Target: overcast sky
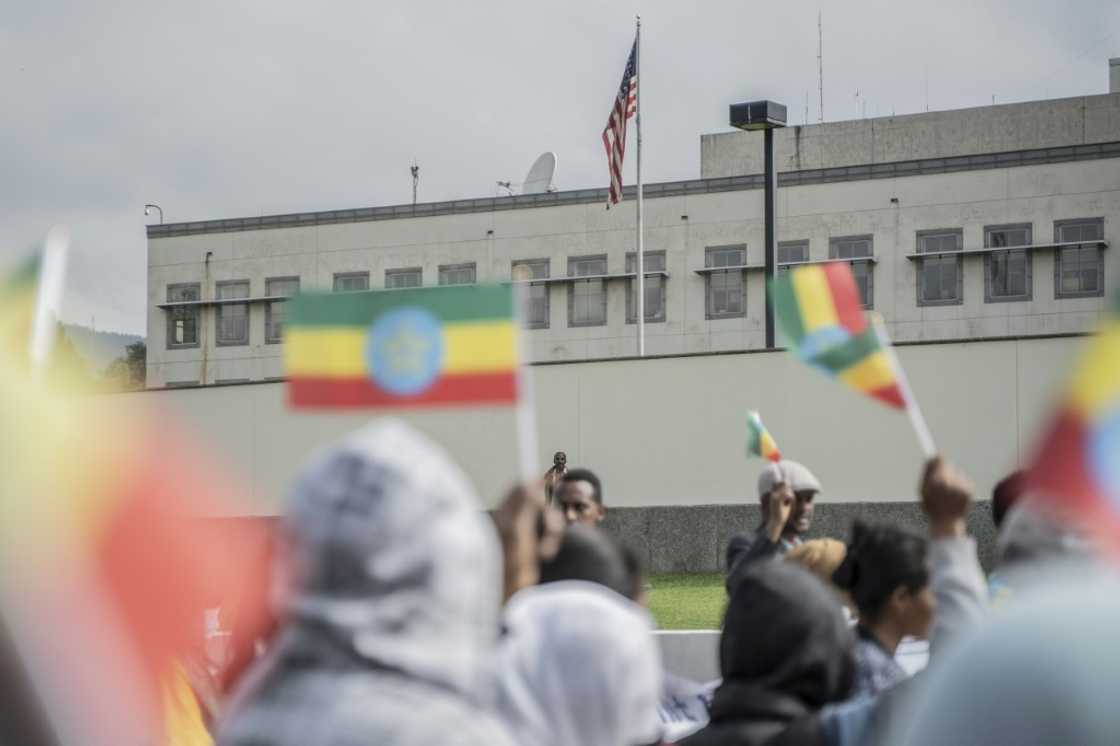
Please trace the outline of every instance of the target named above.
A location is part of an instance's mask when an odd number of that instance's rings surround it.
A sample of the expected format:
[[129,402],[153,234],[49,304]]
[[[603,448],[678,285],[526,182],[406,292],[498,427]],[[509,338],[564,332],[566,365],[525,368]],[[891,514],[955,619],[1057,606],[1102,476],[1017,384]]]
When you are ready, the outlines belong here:
[[519,182],[538,153],[558,152],[557,186],[563,190],[607,185],[600,135],[632,40],[634,12],[643,14],[642,82],[644,165],[647,182],[699,176],[699,134],[725,130],[729,102],[768,97],[788,104],[791,123],[802,123],[809,93],[809,121],[817,121],[817,12],[823,7],[825,120],[859,117],[858,89],[867,117],[1006,102],[1106,92],[1108,56],[1120,56],[1120,4],[1112,0],[846,0],[842,3],[648,0],[410,0],[287,0],[166,2],[5,0],[0,25],[0,268],[22,256],[55,221],[70,224],[74,238],[64,317],[100,328],[144,334],[146,267],[143,203],[160,203],[169,222],[410,202],[413,158],[421,167],[420,201],[495,195],[497,179]]

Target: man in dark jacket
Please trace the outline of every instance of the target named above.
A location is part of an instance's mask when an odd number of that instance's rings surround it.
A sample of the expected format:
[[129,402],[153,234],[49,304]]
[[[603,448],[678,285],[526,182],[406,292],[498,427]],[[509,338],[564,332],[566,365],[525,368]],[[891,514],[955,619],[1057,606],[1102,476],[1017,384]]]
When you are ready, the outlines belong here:
[[768,463],[759,476],[758,489],[763,521],[761,526],[752,533],[738,533],[730,538],[726,555],[728,576],[726,584],[729,593],[740,573],[752,562],[779,556],[802,541],[802,536],[810,530],[813,514],[814,500],[821,490],[821,484],[808,468],[795,461],[783,460],[777,463]]
[[733,590],[724,621],[720,647],[722,682],[712,698],[710,725],[680,742],[684,746],[753,746],[757,744],[803,744],[809,746],[824,743],[825,734],[818,715],[823,706],[849,698],[855,682],[855,638],[834,595],[819,580],[791,562],[756,562],[745,568]]

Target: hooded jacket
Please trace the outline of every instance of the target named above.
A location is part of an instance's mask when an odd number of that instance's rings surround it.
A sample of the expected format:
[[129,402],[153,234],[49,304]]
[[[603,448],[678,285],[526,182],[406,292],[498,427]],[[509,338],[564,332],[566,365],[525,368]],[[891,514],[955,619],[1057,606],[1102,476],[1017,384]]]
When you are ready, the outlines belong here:
[[402,746],[478,744],[508,746],[509,737],[493,715],[494,678],[490,667],[497,637],[501,582],[499,547],[495,532],[463,474],[438,447],[398,421],[383,421],[359,431],[318,458],[299,478],[290,498],[283,526],[288,559],[287,588],[279,602],[283,626],[271,651],[247,674],[219,731],[218,743],[226,746],[392,744]]
[[855,677],[854,638],[838,602],[822,583],[803,569],[786,563],[756,562],[739,576],[726,613],[720,647],[720,661],[723,681],[713,697],[710,725],[680,742],[689,746],[748,746],[785,743],[810,744],[823,742],[824,735],[817,714],[826,705],[846,699],[852,692]]
[[660,660],[649,613],[629,600],[599,584],[582,581],[560,581],[519,591],[508,603],[505,616],[507,631],[499,650],[499,711],[518,743],[527,746],[634,746],[656,742],[660,733],[657,706],[661,688]]

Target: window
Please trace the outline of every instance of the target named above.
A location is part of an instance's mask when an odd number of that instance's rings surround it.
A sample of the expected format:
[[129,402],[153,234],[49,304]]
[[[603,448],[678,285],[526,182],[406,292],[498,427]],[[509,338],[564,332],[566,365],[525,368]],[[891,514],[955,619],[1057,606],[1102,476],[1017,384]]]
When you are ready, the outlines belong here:
[[[266,322],[265,341],[267,345],[282,342],[285,301],[270,301],[266,307]],[[300,281],[298,277],[266,278],[265,295],[269,297],[289,297],[298,293]]]
[[[200,307],[196,305],[173,307],[167,310],[167,348],[182,348],[197,347],[199,343],[198,333],[200,320]],[[168,285],[167,302],[174,303],[196,302],[200,300],[200,284],[196,283]]]
[[349,272],[345,273],[335,273],[333,279],[333,292],[339,292],[365,291],[369,290],[369,272]]
[[[248,345],[249,341],[249,303],[224,303],[216,306],[216,345],[221,346]],[[249,298],[250,283],[246,280],[240,281],[219,282],[216,286],[216,300],[223,300]]]
[[[549,327],[550,310],[549,305],[549,286],[542,284],[528,284],[521,287],[523,304],[522,309],[522,321],[528,329],[545,329]],[[547,258],[537,260],[513,261],[511,274],[514,281],[523,281],[545,279],[549,278],[550,263]]]
[[386,270],[385,277],[385,288],[390,289],[413,288],[422,286],[422,272],[421,268],[410,268],[406,269],[400,269]]
[[[961,304],[963,300],[962,255],[923,258],[918,265],[917,300],[919,306],[944,305]],[[920,231],[917,236],[917,253],[961,252],[962,247],[962,230],[957,230]]]
[[[1030,300],[1032,296],[1031,269],[1031,258],[1027,250],[994,252],[988,255],[985,260],[985,302],[1024,301]],[[1032,244],[1032,228],[1030,224],[1017,225],[985,227],[985,248],[1028,246]]]
[[439,267],[438,285],[465,285],[474,284],[476,280],[476,264],[473,262],[468,263],[449,265],[444,265]]
[[[739,269],[711,272],[706,275],[706,318],[713,319],[740,317],[745,316],[745,292],[744,271]],[[746,264],[746,245],[709,247],[705,249],[705,268],[740,267]]]
[[873,255],[873,242],[871,236],[830,238],[830,259],[852,259],[851,268],[859,290],[864,309],[869,309],[873,307],[873,264],[869,261],[858,261],[863,258],[870,259]]
[[1059,243],[1086,242],[1081,246],[1059,247],[1055,263],[1055,297],[1060,298],[1102,296],[1104,292],[1103,271],[1103,252],[1095,242],[1103,240],[1103,219],[1068,220],[1055,224],[1055,241]]
[[785,265],[804,263],[809,262],[809,242],[806,240],[779,242],[777,246],[776,275],[782,275],[789,271],[790,267]]
[[[569,327],[605,325],[607,320],[606,293],[605,281],[600,279],[574,281],[569,286]],[[605,256],[581,257],[569,258],[568,273],[570,277],[581,277],[606,274],[607,260]]]
[[[664,322],[666,317],[665,277],[661,276],[644,277],[644,321],[649,322]],[[643,263],[645,272],[664,271],[666,266],[665,251],[643,253]],[[627,280],[627,323],[636,323],[636,301],[637,279]],[[628,253],[626,259],[626,272],[635,272],[636,262],[636,253]]]

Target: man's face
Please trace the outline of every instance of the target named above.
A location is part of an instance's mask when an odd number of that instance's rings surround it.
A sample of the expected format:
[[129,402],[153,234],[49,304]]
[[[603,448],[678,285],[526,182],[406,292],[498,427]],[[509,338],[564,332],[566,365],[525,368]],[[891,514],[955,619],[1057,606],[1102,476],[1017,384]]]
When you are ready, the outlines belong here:
[[783,533],[793,535],[798,535],[806,533],[810,530],[814,509],[814,499],[817,493],[813,490],[803,490],[794,492],[795,499]]
[[554,456],[554,466],[561,468],[566,465],[566,454],[562,452],[557,452]]
[[561,485],[557,494],[558,505],[563,514],[568,525],[579,523],[593,526],[602,521],[605,516],[605,508],[594,499],[594,487],[586,481],[565,481]]

